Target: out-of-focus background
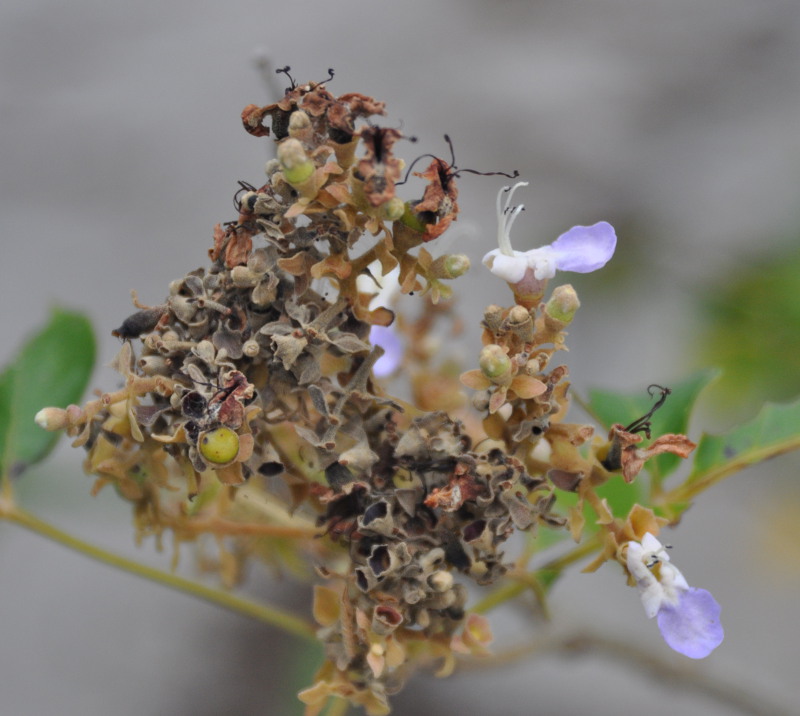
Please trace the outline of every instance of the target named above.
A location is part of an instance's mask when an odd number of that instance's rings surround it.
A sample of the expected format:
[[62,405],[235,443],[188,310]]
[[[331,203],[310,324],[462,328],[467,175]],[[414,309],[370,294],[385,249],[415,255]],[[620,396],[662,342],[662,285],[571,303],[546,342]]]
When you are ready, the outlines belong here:
[[[130,288],[147,304],[162,300],[169,281],[204,263],[214,223],[234,218],[231,200],[240,179],[260,185],[271,142],[246,135],[238,117],[245,104],[273,102],[286,83],[280,76],[266,83],[253,64],[258,50],[276,67],[289,64],[299,81],[320,80],[334,67],[333,94],[358,91],[388,102],[386,122],[420,138],[399,152],[448,154],[441,135],[451,134],[459,166],[489,171],[518,169],[531,184],[518,195],[528,208],[514,228],[515,249],[549,242],[572,225],[609,220],[620,234],[617,256],[603,272],[573,278],[584,303],[570,333],[568,364],[576,391],[602,387],[636,392],[655,382],[668,385],[702,366],[723,365],[726,375],[706,396],[691,436],[748,418],[764,400],[788,400],[800,392],[800,5],[794,0],[399,0],[393,3],[313,0],[209,3],[7,0],[0,8],[0,293],[3,363],[56,302],[89,313],[101,337],[100,363],[107,364],[119,346],[109,333],[131,312]],[[6,524],[0,524],[0,711],[8,716],[290,714],[301,711],[291,694],[310,677],[317,657],[268,628],[106,568]],[[697,503],[672,535],[673,558],[692,584],[710,589],[722,605],[726,643],[702,664],[670,655],[615,565],[564,580],[553,592],[554,633],[586,628],[622,637],[698,674],[734,683],[761,698],[764,713],[793,712],[800,696],[796,673],[800,627],[800,496],[797,459],[789,456],[736,476]],[[418,675],[394,701],[396,714],[615,714],[637,708],[653,715],[733,712],[662,673],[653,678],[603,655],[573,660],[550,655],[485,672],[465,672],[445,681]],[[92,500],[77,452],[63,447],[19,484],[23,505],[81,536],[166,568],[171,554],[132,545],[129,509],[109,490]],[[471,254],[474,270],[461,284],[467,324],[462,354],[478,351],[476,318],[486,303],[507,301],[506,288],[478,264],[494,241],[494,198],[502,179],[465,175],[460,182],[461,215],[445,248]],[[269,573],[253,571],[249,591],[303,610],[311,596]],[[541,628],[524,609],[510,609],[496,620],[500,640],[511,645]],[[92,383],[109,389],[117,378],[103,368]]]

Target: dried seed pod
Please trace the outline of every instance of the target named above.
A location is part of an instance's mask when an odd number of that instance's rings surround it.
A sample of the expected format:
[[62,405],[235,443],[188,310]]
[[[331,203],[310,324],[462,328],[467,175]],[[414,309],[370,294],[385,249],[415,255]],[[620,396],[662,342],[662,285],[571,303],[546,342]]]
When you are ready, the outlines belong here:
[[159,375],[167,375],[169,371],[169,366],[165,358],[161,356],[150,355],[140,357],[138,364],[142,372],[143,373],[148,376]]

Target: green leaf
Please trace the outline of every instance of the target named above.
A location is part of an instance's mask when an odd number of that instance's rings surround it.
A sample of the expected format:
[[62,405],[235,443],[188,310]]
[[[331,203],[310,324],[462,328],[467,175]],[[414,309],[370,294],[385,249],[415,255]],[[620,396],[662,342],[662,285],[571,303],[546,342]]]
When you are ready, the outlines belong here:
[[692,472],[681,486],[665,495],[665,501],[673,510],[678,509],[675,503],[685,503],[704,490],[738,471],[781,454],[800,448],[800,400],[787,404],[766,404],[753,420],[736,428],[723,435],[703,434],[694,455]]
[[722,367],[724,375],[715,388],[715,405],[724,405],[727,414],[749,415],[765,402],[782,400],[800,393],[800,300],[800,235],[795,232],[786,236],[782,246],[769,250],[765,241],[764,250],[749,253],[746,260],[735,261],[735,270],[726,270],[705,284],[702,295],[697,297],[696,314],[703,321],[692,343],[703,363]]
[[[691,413],[701,391],[718,376],[718,370],[706,370],[697,373],[676,385],[670,386],[672,391],[663,405],[651,418],[653,437],[670,433],[686,434]],[[651,397],[645,389],[633,395],[623,395],[608,391],[592,390],[589,394],[587,409],[607,430],[615,423],[627,425],[644,415],[650,410],[658,396]],[[646,468],[656,483],[660,482],[676,469],[680,463],[680,458],[674,455],[665,454],[648,461]]]
[[79,400],[85,390],[94,365],[96,345],[93,332],[88,319],[76,313],[55,308],[47,325],[24,344],[20,352],[0,377],[0,466],[3,474],[18,474],[30,465],[42,460],[55,445],[59,435],[44,430],[34,423],[34,417],[41,408],[49,406],[64,407]]
[[[641,481],[626,483],[620,474],[613,476],[604,484],[596,488],[596,493],[601,499],[605,499],[609,508],[614,516],[624,518],[630,511],[634,504],[643,502],[643,486]],[[567,539],[571,539],[570,533],[562,528],[556,529],[540,525],[536,540],[538,548],[542,550]],[[583,532],[584,536],[593,534],[599,529],[596,513],[588,502],[584,502],[583,513],[585,524]],[[560,514],[566,515],[569,508],[575,505],[579,497],[574,493],[557,490],[556,508]]]

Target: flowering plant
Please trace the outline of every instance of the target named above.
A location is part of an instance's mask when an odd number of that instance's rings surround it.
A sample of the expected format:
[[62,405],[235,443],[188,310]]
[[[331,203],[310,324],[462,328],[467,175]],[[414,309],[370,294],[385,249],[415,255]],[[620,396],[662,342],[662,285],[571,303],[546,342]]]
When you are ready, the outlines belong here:
[[[174,535],[176,550],[206,534],[215,536],[221,585],[234,590],[250,562],[315,567],[314,627],[303,617],[203,590],[203,596],[325,645],[326,656],[313,683],[299,694],[309,716],[351,701],[373,715],[389,713],[389,698],[418,666],[434,662],[443,677],[465,656],[487,658],[491,636],[485,612],[528,589],[543,607],[549,590],[571,564],[593,555],[584,572],[615,561],[672,649],[693,658],[705,657],[723,641],[718,604],[706,590],[690,588],[655,536],[678,521],[696,495],[748,463],[787,450],[785,436],[773,434],[749,442],[749,426],[723,437],[704,436],[689,476],[676,484],[665,482],[698,446],[685,435],[691,404],[711,377],[707,374],[630,399],[595,391],[586,406],[608,433],[598,435],[593,425],[566,421],[570,400],[569,369],[559,359],[580,300],[570,284],[547,289],[557,270],[583,273],[600,269],[612,258],[618,237],[607,222],[572,228],[551,244],[523,252],[511,249],[509,231],[523,208],[510,203],[521,182],[498,193],[498,247],[485,255],[487,287],[510,306],[491,305],[484,311],[477,366],[460,374],[438,359],[435,338],[453,318],[452,283],[470,269],[466,255],[434,255],[436,241],[459,215],[456,165],[436,156],[417,177],[425,182],[420,197],[401,197],[403,162],[394,152],[405,135],[372,120],[386,113],[384,103],[354,92],[335,97],[323,83],[292,84],[281,101],[265,106],[248,105],[241,115],[245,130],[256,137],[273,137],[278,149],[260,186],[240,182],[234,219],[215,226],[208,264],[171,282],[167,297],[156,305],[142,305],[113,332],[123,343],[114,364],[125,386],[76,406],[91,367],[92,335],[82,318],[61,312],[3,376],[0,442],[6,478],[43,458],[53,443],[48,433],[32,433],[31,416],[46,431],[65,431],[86,452],[85,471],[95,477],[93,493],[110,486],[132,504],[138,537]],[[170,573],[156,573],[68,537],[18,507],[9,478],[4,480],[0,516],[121,566],[196,594],[202,588]],[[416,318],[396,313],[395,296],[414,293],[421,304]],[[391,395],[385,378],[406,378],[410,398]],[[503,551],[514,533],[524,535],[514,559]],[[775,422],[776,412],[799,409],[770,407],[755,423]],[[556,557],[542,557],[545,545],[561,548]]]

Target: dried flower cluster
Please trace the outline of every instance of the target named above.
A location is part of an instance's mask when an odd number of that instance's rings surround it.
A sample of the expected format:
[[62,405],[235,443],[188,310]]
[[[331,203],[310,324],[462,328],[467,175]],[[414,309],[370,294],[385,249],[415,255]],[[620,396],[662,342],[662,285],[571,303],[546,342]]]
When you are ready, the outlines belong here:
[[[387,695],[401,687],[410,669],[422,660],[443,659],[448,672],[456,652],[484,653],[489,634],[484,621],[466,610],[467,590],[458,573],[481,585],[493,583],[506,572],[502,545],[515,530],[530,530],[539,523],[570,530],[577,540],[583,526],[580,508],[560,516],[553,511],[557,489],[571,491],[596,508],[609,536],[600,561],[612,557],[625,564],[620,547],[660,527],[650,511],[623,518],[607,514],[593,490],[623,465],[608,461],[608,445],[592,441],[592,427],[563,423],[568,404],[567,367],[550,364],[580,303],[571,286],[560,286],[544,301],[547,279],[560,270],[595,270],[610,258],[616,239],[610,226],[577,227],[555,244],[554,270],[543,273],[536,256],[505,250],[487,262],[495,266],[522,261],[508,280],[517,301],[511,308],[487,307],[478,368],[463,373],[462,382],[476,391],[472,405],[483,414],[482,426],[451,409],[459,394],[456,381],[445,379],[415,407],[386,396],[372,369],[400,328],[390,308],[372,303],[382,277],[396,269],[399,291],[423,293],[428,316],[438,315],[435,303],[452,292],[446,283],[468,270],[466,256],[433,256],[423,245],[439,237],[458,216],[456,168],[437,157],[417,176],[426,182],[420,199],[404,200],[395,191],[405,163],[393,153],[404,137],[399,130],[377,126],[370,118],[384,114],[384,104],[356,92],[335,97],[321,84],[293,85],[278,104],[246,107],[241,117],[248,133],[277,140],[277,158],[266,164],[267,181],[259,188],[243,182],[235,198],[238,218],[215,227],[209,265],[173,282],[163,303],[138,308],[114,333],[125,341],[115,364],[126,384],[82,407],[43,410],[37,420],[48,429],[65,429],[87,451],[86,470],[97,477],[96,490],[109,483],[134,505],[140,535],[172,530],[179,543],[209,532],[217,537],[222,575],[232,584],[249,555],[277,558],[276,538],[293,537],[293,547],[311,552],[329,586],[318,586],[314,609],[328,657],[313,686],[301,694],[310,714],[318,713],[330,695],[344,696],[374,714],[388,713]],[[410,349],[391,363],[405,365],[419,385],[438,381],[424,358]],[[649,454],[632,447],[639,435],[618,430],[628,441],[617,448],[631,480]],[[500,212],[500,232],[508,241],[509,220],[520,213],[506,204]],[[434,322],[425,318],[404,327],[415,339]],[[375,291],[363,290],[363,276],[375,278]],[[587,251],[593,256],[583,263],[571,254]],[[678,452],[667,440],[658,449]]]

